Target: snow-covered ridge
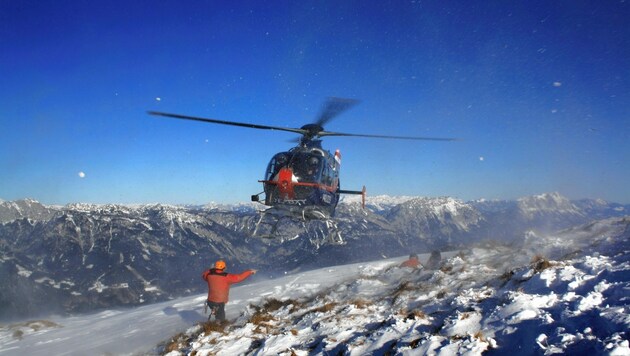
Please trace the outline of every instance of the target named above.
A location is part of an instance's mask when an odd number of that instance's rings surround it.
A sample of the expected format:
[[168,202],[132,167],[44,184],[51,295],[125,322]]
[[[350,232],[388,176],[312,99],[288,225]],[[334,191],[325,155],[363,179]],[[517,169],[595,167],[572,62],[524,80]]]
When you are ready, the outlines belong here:
[[555,213],[568,213],[578,215],[582,215],[578,207],[573,204],[570,200],[562,196],[556,192],[548,193],[528,197],[520,198],[517,200],[519,208],[526,214],[531,217],[535,214],[547,211],[552,211]]
[[69,210],[85,212],[102,212],[127,211],[149,209],[160,209],[183,210],[184,207],[177,205],[164,204],[160,203],[140,204],[103,204],[81,203],[72,203],[64,206],[65,209]]
[[[394,206],[401,204],[413,199],[420,198],[416,196],[390,196],[386,195],[370,196],[368,195],[366,199],[366,206],[375,211],[387,210]],[[354,204],[361,203],[362,197],[359,195],[342,195],[340,199],[340,204]]]
[[[275,290],[246,309],[233,324],[224,329],[208,324],[195,327],[166,344],[172,356],[194,352],[198,355],[249,354],[256,353],[286,355],[335,354],[361,355],[370,354],[429,354],[440,353],[478,355],[493,349],[502,353],[517,351],[526,354],[569,354],[606,353],[618,355],[630,353],[628,341],[630,326],[627,298],[624,291],[630,288],[630,267],[627,232],[620,231],[616,225],[629,226],[629,221],[622,219],[600,223],[597,232],[590,232],[591,237],[606,234],[605,240],[584,246],[590,227],[584,227],[564,236],[564,248],[572,246],[575,252],[590,246],[590,251],[562,260],[547,260],[544,256],[498,246],[479,248],[460,253],[444,262],[439,270],[422,270],[418,272],[384,263],[365,265],[355,278],[297,298],[286,292],[301,288],[297,277],[292,284]],[[345,268],[341,266],[330,272]]]
[[[73,203],[64,206],[44,205],[33,199],[28,198],[23,200],[9,201],[0,201],[0,219],[6,221],[7,217],[1,218],[10,210],[15,218],[26,217],[34,210],[58,211],[63,209],[86,212],[93,211],[97,212],[132,211],[161,208],[174,210],[189,209],[249,213],[265,209],[263,204],[251,202],[245,202],[230,204],[211,202],[201,205],[174,205],[158,203],[142,204],[107,204]],[[366,207],[375,212],[387,211],[394,207],[414,201],[414,206],[426,208],[432,205],[436,209],[436,213],[443,212],[457,213],[460,208],[465,205],[481,206],[485,209],[500,209],[511,202],[506,200],[489,200],[483,199],[467,202],[450,197],[391,196],[385,195],[368,196],[366,200]],[[515,202],[519,209],[530,217],[542,212],[556,212],[580,215],[584,214],[578,206],[567,198],[555,192],[519,198]],[[624,205],[609,203],[602,199],[580,200],[581,206],[593,209],[602,208],[613,205],[613,209],[617,211],[624,211]],[[361,197],[357,195],[341,195],[340,204],[357,204],[361,202]]]
[[26,218],[34,220],[46,220],[53,216],[55,212],[55,208],[45,206],[34,200],[29,198],[25,199],[12,201],[0,201],[0,223],[11,221],[17,219]]
[[480,227],[484,219],[481,213],[472,205],[450,197],[445,197],[431,198],[423,197],[421,198],[414,198],[394,207],[385,215],[387,219],[397,226],[407,234],[413,236],[421,236],[421,238],[426,239],[433,235],[440,235],[444,244],[451,243],[460,236]]
[[419,209],[435,214],[437,216],[443,216],[448,213],[454,216],[459,214],[462,209],[469,209],[469,205],[459,200],[449,197],[428,198],[424,197],[422,198],[417,198],[406,201],[402,205]]
[[227,204],[211,202],[200,207],[206,210],[223,211],[244,212],[244,213],[258,211],[263,210],[267,207],[262,204],[255,202],[244,202],[232,204]]
[[[106,311],[95,314],[0,326],[0,352],[35,355],[62,354],[71,351],[78,354],[126,354],[170,351],[170,356],[194,353],[198,355],[268,354],[279,355],[341,354],[356,355],[389,353],[399,355],[436,353],[478,355],[490,350],[500,353],[516,352],[526,354],[629,354],[630,311],[626,292],[630,287],[630,218],[616,218],[572,228],[554,236],[532,236],[524,248],[509,248],[496,243],[442,255],[443,261],[439,269],[418,271],[397,267],[403,258],[332,267],[271,279],[253,276],[252,283],[233,287],[226,315],[234,322],[225,328],[197,323],[205,319],[202,304],[206,294],[125,310]],[[564,244],[547,244],[560,238]],[[428,257],[420,254],[421,261],[426,263]],[[167,340],[156,348],[158,340]]]
[[[566,213],[543,209],[532,215],[524,215],[515,201],[490,206],[468,203],[449,197],[415,197],[388,208],[382,205],[376,210],[367,206],[365,210],[357,203],[340,203],[335,216],[336,227],[322,221],[300,222],[283,220],[274,231],[274,240],[254,237],[259,219],[252,211],[228,211],[211,208],[156,204],[134,205],[104,204],[73,204],[60,208],[51,208],[30,202],[31,209],[23,209],[19,214],[14,210],[0,210],[0,233],[0,243],[11,260],[4,260],[2,267],[11,272],[2,274],[0,281],[13,304],[0,305],[0,316],[25,316],[19,313],[57,307],[61,313],[106,306],[139,304],[174,297],[202,288],[193,278],[181,279],[177,277],[188,271],[193,264],[200,268],[216,258],[227,258],[240,264],[260,269],[281,268],[288,270],[303,270],[344,261],[348,263],[404,254],[412,250],[419,253],[437,249],[469,246],[476,242],[490,240],[514,244],[523,241],[524,236],[539,237],[540,231],[553,232],[598,219],[623,216],[625,207],[618,204],[594,205],[581,201],[573,203],[583,214]],[[108,289],[99,294],[87,289],[98,281],[109,287],[127,282],[130,288],[118,291]],[[29,298],[22,297],[23,290],[10,277],[15,275],[22,282],[35,287]],[[148,293],[145,281],[151,281],[164,294]],[[380,203],[399,201],[381,196]],[[330,238],[333,227],[338,234]],[[333,245],[342,240],[344,245]]]

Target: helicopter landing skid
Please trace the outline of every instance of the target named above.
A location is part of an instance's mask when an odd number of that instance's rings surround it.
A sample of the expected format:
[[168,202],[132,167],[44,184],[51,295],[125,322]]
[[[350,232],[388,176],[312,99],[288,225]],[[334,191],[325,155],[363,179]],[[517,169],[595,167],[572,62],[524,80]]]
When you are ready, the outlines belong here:
[[[252,236],[253,237],[267,239],[273,239],[280,238],[282,242],[296,238],[298,238],[296,234],[292,239],[286,230],[285,226],[290,226],[295,217],[272,209],[267,209],[267,210],[260,212],[260,217],[256,223]],[[280,229],[283,233],[279,233]]]
[[343,240],[336,221],[330,218],[326,219],[320,220],[313,220],[309,222],[308,230],[309,234],[307,235],[311,236],[310,241],[319,248],[322,245],[326,244],[341,245],[345,244],[344,240]]
[[344,244],[342,237],[336,222],[332,219],[323,215],[321,217],[307,216],[297,216],[293,214],[288,214],[284,211],[271,208],[260,213],[260,217],[255,225],[252,237],[267,239],[280,239],[280,242],[293,240],[299,237],[303,234],[306,234],[311,242],[318,248],[325,244]]

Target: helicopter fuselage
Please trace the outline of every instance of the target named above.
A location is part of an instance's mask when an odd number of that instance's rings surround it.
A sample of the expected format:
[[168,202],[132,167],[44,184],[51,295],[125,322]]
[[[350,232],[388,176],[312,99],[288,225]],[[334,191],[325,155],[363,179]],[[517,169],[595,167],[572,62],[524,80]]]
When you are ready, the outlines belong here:
[[265,195],[264,204],[305,219],[324,219],[332,216],[338,203],[341,190],[339,185],[340,155],[338,150],[335,154],[316,146],[298,146],[288,151],[278,153],[271,158],[265,173],[265,179],[260,181],[263,185]]

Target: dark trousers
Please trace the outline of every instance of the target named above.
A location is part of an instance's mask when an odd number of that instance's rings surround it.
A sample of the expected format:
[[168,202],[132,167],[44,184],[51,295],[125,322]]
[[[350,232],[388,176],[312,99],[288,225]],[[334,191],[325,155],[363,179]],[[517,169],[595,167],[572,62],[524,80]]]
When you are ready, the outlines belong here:
[[218,321],[222,321],[226,320],[225,313],[225,303],[221,303],[209,301],[206,301],[207,304],[211,311],[208,320],[210,320],[213,314],[215,315],[215,319]]

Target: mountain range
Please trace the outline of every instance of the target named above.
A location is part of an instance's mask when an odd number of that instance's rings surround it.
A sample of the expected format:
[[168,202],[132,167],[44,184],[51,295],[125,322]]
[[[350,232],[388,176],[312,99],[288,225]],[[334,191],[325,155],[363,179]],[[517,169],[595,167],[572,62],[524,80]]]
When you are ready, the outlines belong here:
[[464,248],[476,244],[489,242],[516,246],[526,243],[532,234],[550,233],[600,219],[630,215],[630,206],[598,200],[570,200],[557,193],[547,193],[511,201],[482,200],[466,202],[449,197],[392,197],[382,196],[369,198],[364,210],[358,201],[344,200],[338,206],[334,224],[318,221],[308,222],[280,221],[274,238],[253,237],[260,216],[257,205],[250,204],[197,206],[88,204],[72,204],[64,206],[47,206],[33,200],[4,201],[0,202],[0,298],[0,319],[22,318],[51,313],[67,314],[126,305],[139,305],[202,292],[206,288],[199,275],[218,258],[226,259],[230,272],[255,267],[270,276],[325,266],[379,259],[415,252]]

